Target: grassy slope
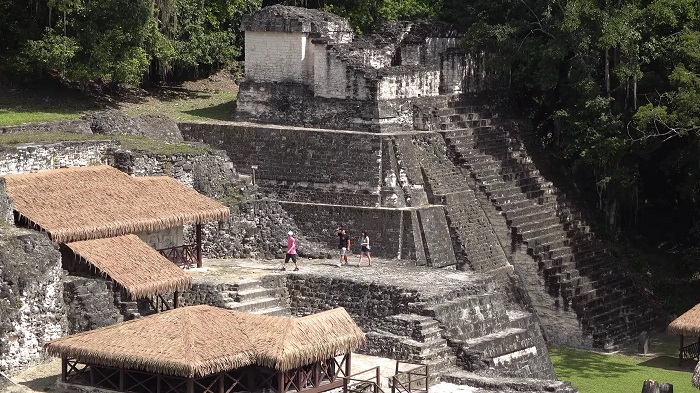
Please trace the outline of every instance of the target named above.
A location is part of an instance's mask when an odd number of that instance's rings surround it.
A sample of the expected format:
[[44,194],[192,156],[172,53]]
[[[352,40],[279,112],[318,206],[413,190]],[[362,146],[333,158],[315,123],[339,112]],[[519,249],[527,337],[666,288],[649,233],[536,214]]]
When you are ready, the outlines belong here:
[[691,384],[693,362],[686,363],[682,369],[678,367],[677,351],[672,348],[670,343],[663,343],[652,346],[652,350],[658,351],[658,355],[645,357],[626,354],[604,354],[558,347],[549,348],[549,353],[559,379],[569,381],[583,393],[628,393],[641,391],[643,383],[646,379],[651,379],[672,384],[676,393],[689,393],[697,391]]
[[151,114],[162,114],[177,120],[231,120],[235,106],[236,92],[228,90],[206,91],[190,91],[185,94],[163,94],[157,97],[149,97],[145,99],[138,99],[134,102],[116,102],[108,105],[66,89],[47,88],[39,90],[9,90],[0,94],[0,126],[15,125],[32,122],[46,122],[59,119],[74,119],[79,117],[87,111],[103,109],[109,106],[121,109],[132,115]]

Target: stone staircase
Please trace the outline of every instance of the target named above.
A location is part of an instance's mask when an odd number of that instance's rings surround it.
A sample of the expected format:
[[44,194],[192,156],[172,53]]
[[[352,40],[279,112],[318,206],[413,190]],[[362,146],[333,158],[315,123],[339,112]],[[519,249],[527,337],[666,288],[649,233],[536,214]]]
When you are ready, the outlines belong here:
[[[481,272],[497,269],[508,265],[508,261],[497,238],[476,199],[474,192],[469,187],[465,176],[443,155],[435,154],[421,146],[417,144],[416,149],[427,190],[429,201],[434,204],[439,204],[444,206],[454,252],[460,266],[468,265],[471,270]],[[443,142],[436,140],[433,144]]]
[[439,380],[444,373],[457,370],[456,363],[455,349],[449,346],[447,340],[443,338],[443,331],[438,321],[428,316],[413,314],[400,314],[387,317],[381,328],[374,329],[366,334],[368,354],[389,357],[406,362],[425,364],[429,367],[429,383],[433,383]]
[[554,377],[554,370],[548,357],[546,347],[535,318],[531,313],[515,310],[507,310],[499,293],[492,291],[476,295],[461,297],[425,308],[423,313],[440,322],[440,326],[444,331],[443,335],[448,341],[449,345],[457,351],[457,364],[463,369],[477,372],[489,369],[496,370],[500,375],[542,378],[546,379]]
[[232,310],[257,314],[275,316],[290,316],[291,314],[282,297],[283,288],[272,288],[264,287],[260,280],[248,280],[234,284],[230,291],[220,291],[223,302],[223,307]]
[[515,128],[506,123],[496,124],[488,119],[489,114],[485,112],[470,112],[479,108],[452,101],[448,107],[439,110],[439,127],[456,164],[469,172],[479,190],[502,215],[511,230],[512,244],[522,244],[541,274],[545,288],[558,305],[565,310],[573,309],[576,313],[584,333],[591,336],[594,346],[613,350],[619,345],[636,337],[638,333],[655,327],[658,315],[635,282],[613,260],[604,243],[596,238],[579,213],[567,200],[564,194],[540,174],[527,152]]

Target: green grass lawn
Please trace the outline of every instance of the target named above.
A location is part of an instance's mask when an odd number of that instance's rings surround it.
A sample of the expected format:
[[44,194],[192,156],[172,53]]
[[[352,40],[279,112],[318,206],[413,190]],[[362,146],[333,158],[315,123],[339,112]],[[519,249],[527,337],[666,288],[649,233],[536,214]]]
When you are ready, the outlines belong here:
[[198,92],[186,98],[177,98],[170,100],[161,100],[157,101],[153,100],[147,103],[132,105],[125,105],[122,109],[127,113],[131,115],[158,114],[165,115],[176,121],[199,120],[217,120],[228,121],[232,120],[233,115],[235,108],[237,93],[233,92]]
[[663,345],[657,348],[652,347],[652,350],[659,351],[658,355],[646,357],[622,354],[604,354],[558,347],[549,348],[549,353],[556,372],[559,379],[571,382],[582,393],[624,393],[641,392],[644,380],[650,379],[673,384],[674,393],[687,393],[698,392],[691,384],[692,371],[694,364],[686,364],[681,370],[678,366],[678,361],[669,346]]
[[15,90],[0,95],[0,126],[16,125],[33,122],[46,122],[61,119],[74,119],[89,111],[104,109],[108,107],[121,109],[131,115],[158,114],[165,115],[177,121],[196,120],[232,120],[237,93],[228,91],[205,92],[193,91],[171,97],[163,95],[156,98],[146,99],[136,102],[114,102],[107,105],[71,90],[54,88],[39,90]]

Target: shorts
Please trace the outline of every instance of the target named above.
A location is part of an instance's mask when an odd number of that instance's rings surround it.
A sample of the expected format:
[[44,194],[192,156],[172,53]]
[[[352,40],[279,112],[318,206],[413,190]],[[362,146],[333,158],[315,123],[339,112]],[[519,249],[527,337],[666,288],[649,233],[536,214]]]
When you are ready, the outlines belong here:
[[348,254],[348,251],[346,247],[342,247],[340,250],[340,256],[344,256]]
[[285,264],[289,262],[290,258],[296,265],[297,259],[297,254],[286,254],[285,260]]
[[370,248],[366,246],[362,246],[361,248],[361,252],[364,253],[368,253],[370,252]]

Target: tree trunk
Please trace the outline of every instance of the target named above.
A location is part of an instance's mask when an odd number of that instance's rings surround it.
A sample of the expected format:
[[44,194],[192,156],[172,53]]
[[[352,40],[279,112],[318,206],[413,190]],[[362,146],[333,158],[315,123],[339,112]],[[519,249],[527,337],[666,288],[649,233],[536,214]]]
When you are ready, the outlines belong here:
[[610,76],[610,66],[609,49],[605,49],[605,68],[604,72],[606,92],[606,95],[609,99],[611,95]]

